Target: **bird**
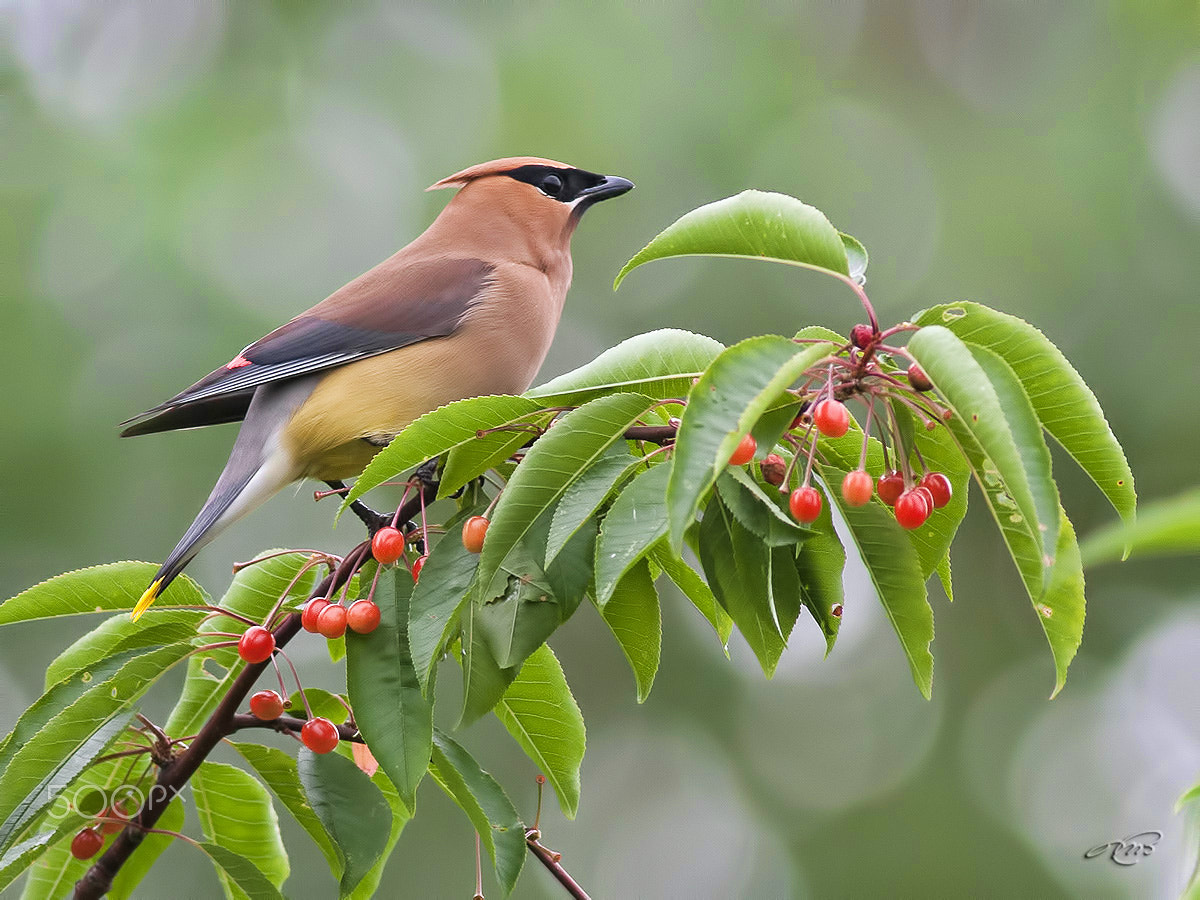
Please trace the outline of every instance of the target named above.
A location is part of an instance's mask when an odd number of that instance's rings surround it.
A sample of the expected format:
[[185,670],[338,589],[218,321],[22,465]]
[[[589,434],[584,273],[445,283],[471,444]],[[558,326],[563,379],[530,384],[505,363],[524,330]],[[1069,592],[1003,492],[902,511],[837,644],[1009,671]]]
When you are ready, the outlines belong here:
[[601,175],[541,157],[510,157],[477,164],[438,181],[427,190],[454,188],[458,190],[421,236],[312,307],[239,351],[231,360],[170,399],[121,424],[123,437],[241,421],[230,457],[203,507],[158,571],[132,611],[137,620],[210,540],[289,484],[307,478],[336,483],[359,474],[375,453],[418,417],[451,401],[489,394],[520,394],[529,388],[551,345],[572,277],[571,238],[584,212],[597,202],[627,193],[634,183],[619,176]]

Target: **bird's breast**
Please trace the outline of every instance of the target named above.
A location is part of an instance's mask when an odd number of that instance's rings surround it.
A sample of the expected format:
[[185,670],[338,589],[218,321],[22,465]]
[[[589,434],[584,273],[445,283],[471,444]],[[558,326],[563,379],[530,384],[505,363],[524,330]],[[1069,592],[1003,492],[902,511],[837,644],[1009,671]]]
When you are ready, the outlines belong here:
[[422,414],[458,399],[489,394],[520,394],[530,386],[549,349],[563,304],[544,275],[522,266],[525,272],[502,272],[472,306],[457,330],[447,337],[431,339],[337,368],[325,375],[285,428],[283,441],[308,476],[324,480],[340,480],[357,475],[378,449],[373,443],[393,436]]

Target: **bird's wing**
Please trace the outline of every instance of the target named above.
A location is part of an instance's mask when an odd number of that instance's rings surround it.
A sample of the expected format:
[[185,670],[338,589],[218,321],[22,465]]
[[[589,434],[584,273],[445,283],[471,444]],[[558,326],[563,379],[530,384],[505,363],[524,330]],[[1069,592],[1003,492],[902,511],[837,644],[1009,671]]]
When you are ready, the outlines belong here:
[[474,258],[441,258],[401,264],[395,257],[353,281],[321,303],[245,348],[231,361],[163,403],[127,421],[122,437],[241,420],[257,387],[343,365],[429,339],[447,336],[457,329],[466,313],[488,286],[494,266]]

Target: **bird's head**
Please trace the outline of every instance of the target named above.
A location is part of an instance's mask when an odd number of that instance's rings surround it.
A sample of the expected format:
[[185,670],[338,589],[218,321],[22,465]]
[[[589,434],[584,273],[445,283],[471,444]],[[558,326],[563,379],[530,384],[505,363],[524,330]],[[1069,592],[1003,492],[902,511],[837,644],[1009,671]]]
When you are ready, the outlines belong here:
[[547,159],[535,157],[509,157],[472,166],[435,183],[429,190],[451,187],[462,188],[451,205],[470,215],[477,214],[486,219],[501,213],[531,234],[550,242],[568,242],[582,214],[596,202],[624,194],[633,188],[633,183],[623,177],[598,174]]

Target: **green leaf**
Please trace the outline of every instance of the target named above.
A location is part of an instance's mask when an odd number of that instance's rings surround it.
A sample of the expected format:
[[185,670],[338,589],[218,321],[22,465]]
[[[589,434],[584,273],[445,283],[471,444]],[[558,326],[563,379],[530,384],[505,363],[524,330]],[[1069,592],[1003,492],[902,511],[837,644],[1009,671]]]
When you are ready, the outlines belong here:
[[377,861],[363,877],[356,888],[347,895],[348,900],[373,900],[377,895],[377,890],[386,868],[390,856],[400,837],[405,826],[413,814],[405,805],[381,768],[371,777],[371,781],[381,792],[392,813],[391,827],[382,853]]
[[617,640],[634,674],[637,687],[637,699],[640,704],[647,699],[660,663],[661,647],[661,616],[658,596],[648,562],[643,559],[629,569],[616,585],[605,605],[599,608],[603,618]]
[[[69,615],[90,614],[109,611],[127,612],[131,610],[153,578],[158,568],[157,564],[138,562],[118,562],[68,572],[35,585],[0,605],[0,626],[15,623]],[[208,597],[196,583],[186,576],[179,576],[165,591],[150,612],[161,610],[169,606],[200,605],[208,602]]]
[[1096,397],[1062,353],[1042,332],[1023,320],[970,301],[936,306],[921,313],[915,323],[920,325],[937,324],[945,326],[967,342],[987,348],[999,355],[1014,370],[1044,427],[1099,487],[1126,522],[1133,522],[1136,510],[1136,496],[1133,477],[1124,454],[1107,421]]
[[701,373],[723,349],[723,345],[711,338],[678,329],[661,329],[632,337],[605,351],[589,363],[526,392],[525,396],[562,405],[575,405],[613,392],[632,391],[656,399],[682,398],[688,393],[693,379]]
[[729,614],[755,655],[768,678],[772,677],[798,615],[801,604],[799,578],[789,548],[770,548],[736,520],[719,497],[715,497],[706,508],[699,530],[699,556],[715,597]]
[[[1009,372],[1005,373],[1003,361],[988,351],[977,348],[979,356],[951,332],[940,326],[925,326],[915,334],[907,346],[952,410],[951,429],[967,431],[979,446],[1006,487],[1010,510],[1009,517],[1018,516],[1030,522],[1029,532],[1038,550],[1037,562],[1039,582],[1045,581],[1045,539],[1057,531],[1057,492],[1050,470],[1050,459],[1035,418],[1036,437],[1029,434],[1028,421],[1029,402]],[[1053,521],[1046,506],[1053,502]]]
[[488,589],[483,592],[482,603],[476,603],[476,625],[492,656],[501,667],[506,669],[518,667],[574,610],[573,604],[567,611],[559,601],[535,553],[527,541],[522,541],[509,552]]
[[[118,732],[124,727],[124,714],[148,688],[191,650],[190,643],[183,642],[143,651],[133,651],[105,662],[115,664],[96,666],[97,672],[83,672],[75,680],[56,685],[19,720],[12,736],[0,749],[0,754],[7,758],[0,775],[0,853],[10,847],[27,824],[98,755],[113,736],[109,729],[116,727]],[[41,726],[34,734],[27,734],[35,720]]]
[[476,587],[485,592],[497,571],[530,530],[536,520],[559,501],[567,488],[581,473],[600,459],[611,445],[623,438],[623,434],[654,403],[651,399],[636,393],[619,393],[594,400],[569,413],[531,447],[524,460],[513,474],[495,507],[480,558]]
[[866,249],[857,239],[845,233],[840,233],[846,253],[850,278],[860,284],[865,283],[865,273],[869,259]]
[[951,562],[949,553],[938,564],[935,569],[937,575],[948,600],[954,602]]
[[844,472],[822,466],[820,476],[825,485],[826,502],[833,497],[867,571],[877,594],[906,654],[914,680],[924,697],[930,699],[932,690],[933,660],[929,647],[935,636],[932,610],[927,599],[925,580],[916,551],[892,515],[881,503],[874,501],[862,507],[851,507],[845,504],[839,490],[830,488],[830,484],[840,484]]
[[1060,505],[1058,492],[1051,470],[1051,457],[1034,410],[1011,368],[999,356],[984,348],[970,345],[970,351],[991,382],[1004,410],[1029,480],[1037,513],[1036,519],[1042,545],[1045,550],[1044,565],[1048,571],[1054,564],[1054,556],[1050,549],[1057,547]]
[[194,845],[207,855],[217,868],[223,885],[229,884],[236,885],[238,896],[246,897],[250,900],[283,900],[283,896],[278,889],[256,865],[244,856],[237,852],[212,842],[199,842]]
[[808,529],[799,526],[784,510],[776,496],[781,496],[778,491],[771,491],[775,496],[769,495],[742,467],[728,467],[717,479],[716,488],[725,505],[738,521],[770,547],[793,546],[804,540],[810,533]]
[[77,640],[54,660],[47,668],[45,676],[45,689],[112,656],[125,651],[189,640],[195,636],[197,627],[205,615],[202,611],[159,609],[153,607],[135,623],[128,615],[113,616]]
[[[484,434],[477,434],[475,438],[457,446],[446,454],[446,462],[439,481],[438,498],[444,498],[453,494],[462,487],[488,470],[502,463],[536,435],[531,429],[521,428],[513,430],[494,431]],[[557,414],[553,410],[527,416],[522,421],[543,430]]]
[[666,498],[665,493],[672,465],[669,461],[641,473],[620,493],[602,522],[595,550],[595,600],[603,610],[623,576],[667,533]]
[[724,351],[710,366],[692,389],[677,437],[674,466],[667,490],[671,540],[677,551],[682,545],[683,533],[696,516],[705,495],[723,470],[740,440],[766,411],[778,403],[786,390],[808,369],[828,354],[826,345],[801,346],[784,337],[769,335],[745,340]]
[[583,718],[567,683],[560,664],[548,645],[544,644],[526,659],[519,674],[494,709],[496,715],[527,755],[543,773],[554,789],[564,816],[574,820],[578,808],[580,791],[580,768],[584,753],[586,735]]
[[795,563],[799,579],[803,603],[821,629],[826,641],[826,658],[832,650],[840,627],[840,617],[833,615],[834,606],[843,604],[843,573],[845,561],[845,551],[833,527],[832,514],[827,503],[823,503],[818,519],[812,525],[812,532],[799,548]]
[[5,888],[41,856],[58,836],[55,831],[44,831],[14,845],[0,856],[0,891]]
[[425,414],[412,422],[372,459],[355,483],[339,510],[339,517],[353,500],[427,460],[475,440],[479,431],[503,427],[526,421],[531,414],[539,411],[541,405],[522,397],[504,395],[492,395],[456,401]]
[[279,749],[258,744],[241,742],[231,742],[233,747],[243,756],[254,771],[297,822],[310,836],[326,860],[335,879],[340,879],[345,869],[345,860],[342,852],[310,804],[301,784],[296,760],[290,755]]
[[[159,857],[176,839],[168,834],[147,833],[138,846],[114,878],[113,885],[106,897],[110,900],[125,900],[134,896],[135,891]],[[165,831],[182,832],[185,824],[185,813],[183,799],[176,797],[170,802],[156,823],[156,828]]]
[[1034,605],[1052,652],[1056,673],[1056,684],[1050,696],[1055,697],[1065,684],[1068,668],[1081,644],[1085,613],[1084,578],[1080,554],[1073,526],[1060,506],[1060,527],[1058,533],[1057,562],[1045,591]]
[[5,855],[36,819],[79,780],[86,780],[88,771],[126,728],[130,720],[126,715],[108,720],[60,762],[52,766],[47,776],[24,797],[0,825],[0,855]]
[[326,718],[336,724],[345,724],[348,718],[346,704],[338,695],[320,688],[307,687],[303,694],[298,690],[292,693],[285,701],[285,712],[303,719],[308,716],[304,701],[306,697],[313,716]]
[[722,647],[728,656],[727,646],[732,630],[733,622],[729,615],[717,601],[711,589],[698,573],[674,551],[667,539],[658,542],[652,550],[650,558],[692,603],[711,625],[721,642]]
[[[229,587],[217,605],[255,621],[262,621],[277,604],[286,591],[288,604],[296,606],[305,600],[317,582],[318,567],[310,564],[309,554],[289,551],[240,569],[234,576]],[[244,622],[226,616],[215,616],[202,626],[200,631],[242,632],[247,627]],[[229,648],[224,655],[213,658],[236,658],[236,648]],[[266,550],[262,555],[280,553],[275,550]]]
[[432,703],[424,696],[414,668],[408,641],[409,601],[413,591],[411,578],[407,571],[391,566],[381,574],[376,589],[376,596],[382,615],[381,623],[370,635],[351,634],[347,636],[347,687],[356,722],[363,737],[407,806],[413,808],[417,788],[428,767],[431,749],[433,718]]
[[525,829],[510,800],[491,775],[481,769],[472,756],[448,735],[435,728],[431,774],[447,794],[468,816],[493,862],[497,878],[505,894],[511,893],[520,874],[526,854]]
[[385,796],[371,779],[350,760],[337,753],[316,754],[305,748],[299,753],[298,774],[311,807],[342,854],[345,861],[345,868],[340,880],[340,895],[345,898],[354,890],[382,856],[388,844],[393,815]]
[[[190,781],[197,814],[203,833],[209,842],[236,853],[254,867],[276,888],[282,886],[290,871],[288,857],[279,832],[278,820],[266,788],[250,774],[233,766],[209,760],[202,763]],[[242,898],[248,894],[222,866],[219,876],[227,897]]]
[[1092,533],[1080,545],[1085,568],[1121,560],[1128,552],[1141,558],[1181,555],[1193,555],[1200,551],[1200,488],[1194,488],[1175,496],[1144,505],[1135,523],[1114,525]]
[[431,674],[457,623],[459,608],[466,598],[478,564],[478,555],[467,550],[458,535],[466,518],[481,513],[487,502],[482,503],[462,510],[446,523],[446,536],[434,545],[423,567],[409,603],[408,636],[414,669],[422,690],[427,692]]
[[1032,520],[1016,513],[1011,495],[992,462],[983,452],[969,430],[954,417],[948,425],[968,461],[972,472],[1016,566],[1026,591],[1032,602],[1036,603],[1043,590],[1043,561],[1041,549],[1033,532]]
[[[82,876],[91,862],[76,860],[70,851],[71,841],[82,828],[88,827],[113,796],[127,765],[117,766],[113,760],[93,765],[76,779],[70,791],[61,794],[42,820],[40,826],[52,825],[52,830],[45,835],[50,843],[30,867],[21,896],[23,900],[56,900],[69,892],[72,884]],[[6,878],[0,877],[0,885],[6,884],[20,874],[19,869]]]
[[518,673],[517,668],[502,668],[495,659],[483,635],[483,630],[479,621],[480,604],[469,601],[462,608],[462,630],[463,704],[460,714],[459,727],[469,724],[490,711],[501,698]]
[[11,732],[0,742],[0,774],[7,770],[15,754],[23,748],[27,742],[41,732],[66,709],[91,692],[96,684],[106,682],[116,676],[125,664],[139,655],[138,651],[130,650],[97,662],[91,669],[50,688],[22,713]]
[[[734,196],[702,206],[685,214],[654,238],[621,269],[614,283],[614,290],[631,270],[649,261],[671,257],[700,255],[762,258],[828,272],[835,275],[850,276],[846,242],[820,210],[786,194],[748,190]],[[855,267],[860,277],[866,265],[866,254],[854,240]]]
[[545,559],[548,566],[570,539],[595,512],[634,469],[644,465],[641,457],[631,455],[624,442],[616,442],[610,446],[600,458],[572,482],[555,508],[547,541]]

